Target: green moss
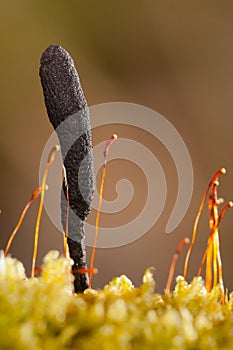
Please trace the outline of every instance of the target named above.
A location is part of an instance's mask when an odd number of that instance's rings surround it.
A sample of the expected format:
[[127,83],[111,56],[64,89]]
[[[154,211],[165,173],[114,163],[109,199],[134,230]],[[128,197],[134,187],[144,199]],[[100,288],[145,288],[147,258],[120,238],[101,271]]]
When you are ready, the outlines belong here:
[[97,349],[110,350],[127,349],[131,350],[142,349],[232,349],[233,339],[233,295],[222,307],[221,300],[221,294],[218,287],[207,293],[202,279],[195,277],[189,285],[182,277],[178,277],[174,292],[165,295],[155,294],[154,289],[155,284],[151,268],[146,271],[140,288],[134,288],[131,281],[125,276],[115,278],[102,290],[88,290],[83,294],[73,295],[69,280],[69,276],[67,272],[70,267],[70,261],[58,256],[58,252],[50,251],[45,258],[41,276],[34,279],[27,279],[25,275],[23,265],[17,260],[2,255],[0,259],[0,349],[47,349],[51,350],[68,349],[90,350]]

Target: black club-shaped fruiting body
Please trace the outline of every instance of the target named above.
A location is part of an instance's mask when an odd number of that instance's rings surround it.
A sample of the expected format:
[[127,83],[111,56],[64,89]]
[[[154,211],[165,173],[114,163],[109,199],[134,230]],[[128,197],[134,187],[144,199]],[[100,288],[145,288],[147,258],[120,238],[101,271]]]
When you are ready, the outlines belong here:
[[[69,203],[68,242],[70,256],[74,261],[73,270],[75,278],[74,284],[75,292],[83,292],[88,286],[88,277],[87,273],[78,273],[77,270],[81,268],[86,268],[86,261],[84,239],[84,223],[90,211],[94,192],[94,172],[92,146],[92,139],[89,112],[87,104],[74,63],[68,52],[60,46],[50,45],[44,52],[41,57],[40,76],[43,89],[45,104],[50,121],[56,131],[60,142],[67,182]],[[67,188],[64,181],[61,197],[62,222],[64,231],[66,230],[67,204],[66,195]]]

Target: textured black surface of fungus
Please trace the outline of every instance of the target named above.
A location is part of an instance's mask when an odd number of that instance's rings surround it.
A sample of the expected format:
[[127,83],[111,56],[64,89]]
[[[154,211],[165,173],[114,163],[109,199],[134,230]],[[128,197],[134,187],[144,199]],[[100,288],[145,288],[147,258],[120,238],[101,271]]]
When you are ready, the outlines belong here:
[[40,74],[44,95],[45,103],[50,121],[55,129],[67,116],[71,115],[85,107],[87,107],[87,103],[85,98],[73,60],[67,51],[60,46],[52,45],[46,49],[42,55],[40,63]]
[[[56,131],[59,138],[67,180],[70,210],[69,208],[68,241],[70,255],[74,262],[73,270],[75,277],[75,292],[81,292],[88,287],[88,278],[87,274],[79,274],[76,272],[79,267],[86,267],[85,249],[84,242],[84,223],[91,209],[91,205],[94,194],[94,172],[92,146],[92,139],[89,112],[87,104],[74,63],[68,52],[60,46],[55,45],[51,45],[43,53],[41,59],[40,72],[39,72],[43,89],[45,104],[50,121]],[[64,183],[61,198],[62,222],[65,232],[66,226],[66,217],[67,211],[66,188]]]

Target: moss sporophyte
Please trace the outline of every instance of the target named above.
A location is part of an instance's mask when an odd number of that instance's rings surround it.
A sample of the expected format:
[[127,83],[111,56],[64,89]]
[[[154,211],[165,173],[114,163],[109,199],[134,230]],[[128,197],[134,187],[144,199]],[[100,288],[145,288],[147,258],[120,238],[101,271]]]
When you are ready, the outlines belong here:
[[[96,219],[96,236],[89,268],[86,262],[84,242],[84,222],[91,208],[94,186],[93,159],[91,141],[91,132],[87,104],[72,59],[66,51],[59,46],[50,46],[42,56],[40,73],[48,115],[59,137],[64,166],[63,172],[64,178],[61,196],[62,220],[64,231],[64,257],[56,251],[50,251],[45,257],[41,268],[36,267],[36,259],[40,225],[46,187],[47,174],[59,147],[54,147],[50,152],[42,181],[41,187],[37,188],[22,212],[18,222],[10,237],[5,250],[0,256],[0,349],[130,349],[232,349],[233,339],[233,292],[229,295],[223,284],[223,271],[220,253],[219,226],[228,208],[233,206],[232,201],[223,206],[223,200],[217,195],[219,177],[226,172],[221,168],[212,178],[204,195],[194,223],[192,238],[185,259],[183,276],[178,276],[173,291],[171,287],[177,260],[184,245],[189,244],[189,239],[185,238],[180,242],[173,257],[164,294],[155,293],[154,269],[150,268],[146,269],[141,287],[135,288],[130,280],[123,275],[114,279],[101,290],[92,290],[91,285],[93,275],[97,270],[94,264],[94,259],[98,237],[98,231],[107,165],[107,155],[111,144],[117,137],[114,133],[106,142],[104,150],[104,160],[99,203]],[[9,255],[10,246],[17,233],[30,206],[40,195],[40,202],[35,231],[35,241],[32,262],[31,278],[27,278],[22,263]],[[186,281],[190,256],[197,237],[197,229],[204,205],[208,199],[209,213],[209,234],[206,247],[197,274],[190,283]],[[71,149],[66,150],[66,140],[59,127],[70,115],[74,116],[71,127],[77,127],[81,133]],[[75,160],[75,167],[79,167],[83,158],[87,157],[88,167],[78,175],[83,177],[86,203],[77,187],[80,179],[70,161],[73,156]],[[205,266],[205,281],[201,276]],[[71,215],[71,208],[79,219]]]

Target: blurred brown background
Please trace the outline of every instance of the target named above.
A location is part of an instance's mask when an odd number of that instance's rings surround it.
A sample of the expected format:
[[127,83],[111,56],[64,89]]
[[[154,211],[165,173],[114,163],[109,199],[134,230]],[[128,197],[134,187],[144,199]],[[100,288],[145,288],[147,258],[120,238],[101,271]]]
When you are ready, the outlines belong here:
[[[176,127],[188,147],[193,163],[195,180],[193,198],[189,209],[183,221],[171,235],[165,235],[165,227],[176,198],[177,182],[175,167],[166,150],[159,142],[142,133],[140,141],[153,150],[163,166],[168,182],[168,198],[164,212],[155,226],[145,236],[133,243],[116,249],[98,249],[95,264],[100,272],[95,278],[93,287],[101,287],[114,276],[125,273],[138,285],[146,268],[152,265],[156,267],[157,289],[163,291],[172,256],[180,239],[186,236],[191,237],[193,222],[203,193],[213,173],[224,165],[229,172],[221,179],[220,194],[227,200],[233,199],[233,166],[232,153],[233,147],[232,126],[233,101],[232,97],[233,85],[233,2],[224,0],[190,1],[145,0],[141,1],[128,0],[115,2],[105,1],[27,1],[8,0],[1,3],[0,20],[1,44],[0,67],[1,132],[0,143],[0,207],[2,212],[0,218],[0,247],[4,248],[7,240],[34,188],[38,186],[38,169],[43,148],[52,130],[47,118],[38,73],[40,56],[46,47],[52,43],[64,46],[75,60],[89,105],[114,101],[125,101],[144,105],[156,110],[164,116]],[[123,213],[122,222],[136,215],[147,187],[141,186],[142,174],[128,163],[128,171],[117,171],[113,162],[109,164],[105,193],[106,199],[114,198],[115,184],[121,177],[129,177],[135,187],[135,201],[128,212]],[[22,260],[29,272],[31,262],[35,221],[38,205],[34,204],[12,246],[11,254]],[[229,289],[233,290],[233,281],[231,268],[233,237],[232,232],[233,212],[228,212],[221,226],[221,243],[225,282]],[[44,212],[39,242],[38,265],[47,251],[54,248],[62,251],[62,238]],[[205,211],[198,234],[198,241],[191,258],[190,277],[197,272],[201,257],[204,251],[208,233],[207,211]],[[93,139],[95,144],[109,137],[112,132],[117,132],[119,136],[133,138],[134,130],[110,126],[94,132]],[[111,217],[103,215],[101,223],[105,226],[111,225]],[[177,273],[182,273],[183,253],[178,264]],[[92,250],[88,249],[88,259]]]

